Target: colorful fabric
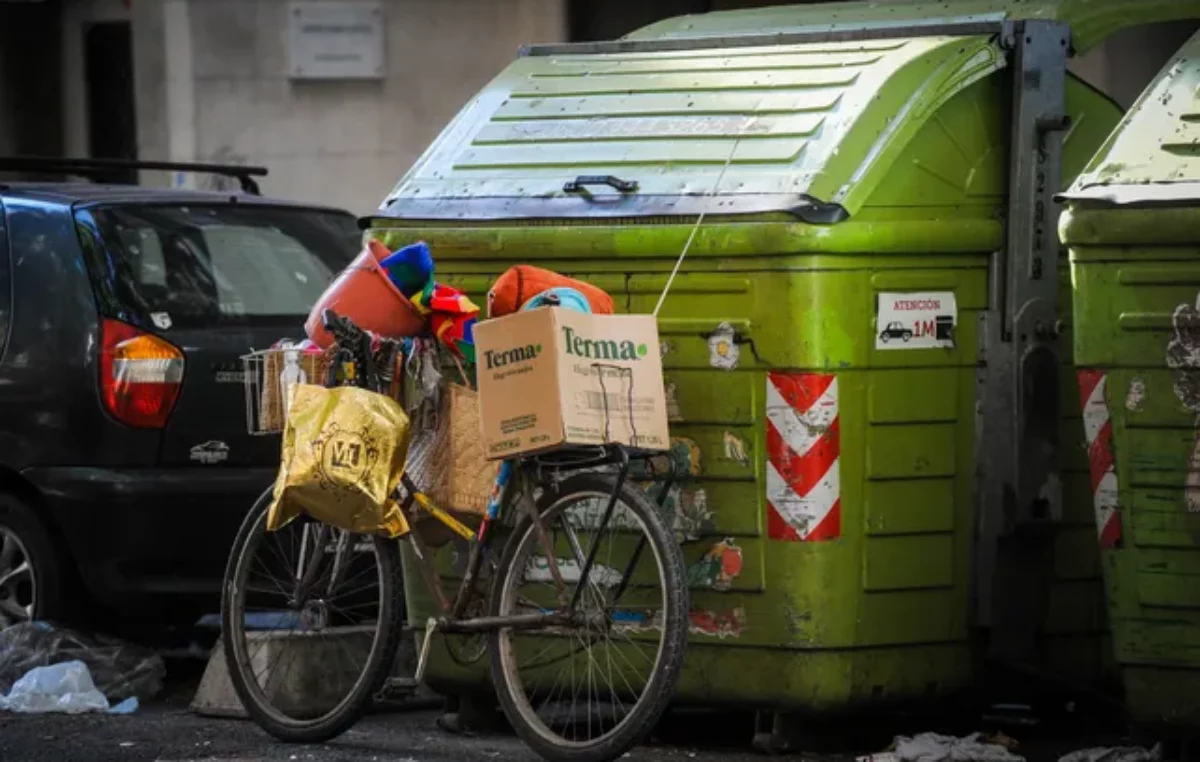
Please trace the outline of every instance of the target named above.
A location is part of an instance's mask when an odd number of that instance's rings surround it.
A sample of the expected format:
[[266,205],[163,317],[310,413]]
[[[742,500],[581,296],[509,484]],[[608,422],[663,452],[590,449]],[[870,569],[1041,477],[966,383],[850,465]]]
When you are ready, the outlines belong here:
[[415,294],[422,291],[431,281],[434,273],[434,264],[432,255],[426,243],[422,241],[402,248],[382,259],[380,263],[390,280],[404,296],[411,298]]
[[399,249],[381,260],[380,264],[390,280],[409,300],[418,313],[427,319],[429,327],[440,343],[468,364],[475,361],[473,330],[480,309],[461,291],[433,280],[434,262],[430,249],[425,242],[418,242]]
[[415,294],[411,300],[413,304],[421,314],[428,315],[435,313],[463,314],[477,313],[481,310],[462,292],[452,287],[430,281],[419,294]]
[[429,316],[431,329],[440,342],[460,358],[468,362],[474,362],[473,327],[480,310],[465,294],[455,288],[431,281],[421,292],[412,298],[412,302],[420,313]]
[[473,335],[473,328],[477,318],[477,313],[468,315],[451,315],[443,313],[434,313],[431,319],[432,327],[435,335],[439,341],[461,359],[469,363],[475,363],[475,358]]

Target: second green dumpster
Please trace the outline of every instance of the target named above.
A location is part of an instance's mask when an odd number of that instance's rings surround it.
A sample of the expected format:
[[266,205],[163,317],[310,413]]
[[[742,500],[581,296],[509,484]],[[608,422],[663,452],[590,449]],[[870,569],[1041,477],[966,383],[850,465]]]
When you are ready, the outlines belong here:
[[1130,712],[1136,720],[1200,727],[1200,524],[1200,186],[1200,159],[1195,149],[1200,135],[1200,39],[1197,35],[1175,56],[1137,103],[1090,166],[1065,195],[1069,206],[1060,224],[1062,238],[1069,246],[1075,292],[1075,358],[1089,454],[1098,544],[1101,548],[1113,636]]

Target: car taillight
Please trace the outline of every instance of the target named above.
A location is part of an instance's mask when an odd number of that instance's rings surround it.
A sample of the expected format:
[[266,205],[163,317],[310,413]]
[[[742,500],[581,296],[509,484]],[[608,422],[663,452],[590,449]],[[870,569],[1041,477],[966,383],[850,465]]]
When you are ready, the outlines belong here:
[[100,389],[106,408],[117,420],[130,426],[142,428],[164,428],[178,396],[184,372],[184,356],[180,349],[165,341],[125,323],[113,320],[103,320],[100,362]]

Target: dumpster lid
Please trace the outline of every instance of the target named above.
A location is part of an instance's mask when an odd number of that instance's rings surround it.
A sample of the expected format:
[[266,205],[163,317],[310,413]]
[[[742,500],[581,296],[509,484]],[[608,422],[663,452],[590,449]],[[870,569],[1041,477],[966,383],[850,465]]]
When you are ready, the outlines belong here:
[[855,2],[821,3],[716,12],[670,18],[639,29],[624,38],[631,40],[659,40],[679,38],[750,34],[766,30],[781,34],[821,31],[829,32],[854,31],[879,27],[895,29],[897,35],[904,35],[904,27],[915,24],[947,24],[1032,19],[1061,21],[1072,28],[1072,47],[1081,55],[1120,29],[1157,22],[1200,17],[1200,3],[1195,0],[953,0],[861,0]]
[[1108,206],[1141,205],[1176,205],[1189,202],[1200,203],[1200,33],[1190,39],[1167,64],[1142,94],[1085,170],[1061,197],[1069,200]]
[[949,98],[1004,65],[993,36],[932,36],[719,48],[704,40],[673,50],[642,53],[536,55],[519,58],[472,100],[403,177],[380,207],[380,216],[413,219],[479,219],[570,218],[787,212],[811,222],[835,222],[858,209],[916,130]]

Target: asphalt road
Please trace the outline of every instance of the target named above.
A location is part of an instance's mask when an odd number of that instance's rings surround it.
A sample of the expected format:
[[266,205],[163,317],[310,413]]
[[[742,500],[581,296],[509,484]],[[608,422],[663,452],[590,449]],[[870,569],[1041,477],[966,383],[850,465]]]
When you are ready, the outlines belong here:
[[[537,762],[537,758],[512,733],[500,728],[469,736],[448,734],[435,725],[439,712],[431,709],[373,714],[333,744],[314,746],[291,746],[278,743],[248,721],[208,719],[195,715],[188,709],[202,663],[173,666],[165,692],[132,716],[25,716],[0,713],[0,762],[412,762]],[[1064,753],[1082,748],[1133,743],[1150,745],[1155,739],[1127,737],[1121,724],[1093,707],[1081,707],[1070,718],[1043,712],[1039,728],[999,723],[971,709],[959,713],[947,706],[931,714],[848,718],[842,722],[822,720],[808,726],[824,739],[806,749],[825,753],[791,758],[829,762],[850,762],[858,755],[881,751],[895,734],[911,735],[930,730],[961,736],[975,730],[1002,731],[1022,741],[1018,752],[1031,762],[1055,762]],[[695,713],[676,711],[669,714],[649,743],[627,755],[628,762],[759,762],[765,758],[751,750],[753,719],[749,715],[714,711]]]
[[[438,711],[428,710],[375,714],[333,743],[316,746],[289,746],[274,741],[249,721],[204,719],[190,712],[183,700],[158,701],[131,716],[0,715],[0,762],[470,762],[537,762],[538,758],[509,732],[494,732],[469,736],[447,734],[436,726]],[[766,758],[750,750],[751,718],[709,713],[671,718],[660,729],[660,737],[626,755],[626,762],[760,762]],[[1011,733],[1025,737],[1018,751],[1030,762],[1054,762],[1070,750],[1130,743],[1131,739],[1096,731],[1030,735],[1016,730]],[[852,762],[857,755],[881,750],[880,728],[858,725],[858,731],[840,736],[845,744],[824,753],[793,756],[806,762]],[[911,734],[918,730],[915,723],[902,733]],[[931,729],[922,721],[920,730]]]
[[[373,715],[333,744],[307,747],[289,746],[274,742],[250,722],[237,720],[207,720],[190,713],[183,707],[157,704],[131,716],[29,716],[0,715],[0,761],[7,762],[255,762],[263,761],[304,762],[462,762],[469,759],[493,762],[534,762],[537,758],[512,735],[496,734],[468,737],[447,734],[435,727],[436,711]],[[762,759],[748,751],[748,742],[744,750],[714,749],[700,750],[677,746],[655,745],[639,749],[627,756],[628,762],[649,761],[707,762]]]

